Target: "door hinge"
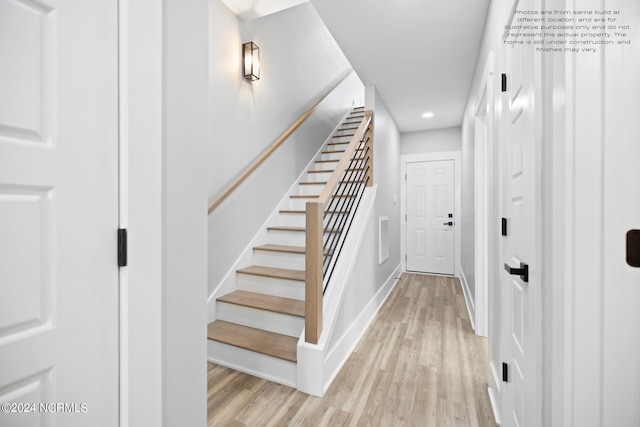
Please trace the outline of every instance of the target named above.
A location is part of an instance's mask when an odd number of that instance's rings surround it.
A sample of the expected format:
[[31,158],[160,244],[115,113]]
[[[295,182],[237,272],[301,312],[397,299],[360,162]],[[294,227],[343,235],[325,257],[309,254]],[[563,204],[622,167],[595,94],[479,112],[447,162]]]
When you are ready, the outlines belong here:
[[119,267],[127,266],[127,229],[123,229],[119,228],[118,231],[117,254],[117,261]]
[[407,215],[405,212],[405,221],[407,221]]
[[501,218],[501,234],[502,236],[506,236],[508,235],[507,220],[506,218]]
[[503,74],[505,73],[501,74],[501,90],[502,92],[506,92],[507,90],[507,74]]
[[627,232],[626,259],[628,265],[632,267],[640,267],[640,229],[634,229]]
[[407,175],[405,172],[405,181],[407,181]]
[[503,382],[508,382],[508,364],[503,362],[502,365],[502,378]]

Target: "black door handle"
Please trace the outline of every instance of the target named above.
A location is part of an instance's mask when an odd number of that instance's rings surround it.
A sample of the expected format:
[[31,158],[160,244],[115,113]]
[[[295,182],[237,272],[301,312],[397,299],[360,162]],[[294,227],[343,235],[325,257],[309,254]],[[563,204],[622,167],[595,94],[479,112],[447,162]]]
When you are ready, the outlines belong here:
[[448,222],[443,223],[443,225],[453,226],[453,222],[450,221]]
[[519,275],[520,277],[523,281],[528,283],[529,273],[529,269],[527,264],[521,262],[520,264],[520,268],[516,268],[510,267],[506,262],[504,265],[505,270],[510,274],[513,275]]

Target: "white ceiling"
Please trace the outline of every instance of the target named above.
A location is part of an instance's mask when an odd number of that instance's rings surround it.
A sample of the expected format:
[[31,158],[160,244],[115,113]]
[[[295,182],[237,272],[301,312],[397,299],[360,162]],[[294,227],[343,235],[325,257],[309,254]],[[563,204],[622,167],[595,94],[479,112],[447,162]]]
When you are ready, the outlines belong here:
[[243,21],[247,21],[271,14],[297,5],[299,4],[308,2],[308,0],[220,0],[230,9]]
[[[365,85],[375,85],[388,107],[401,131],[406,132],[460,126],[481,42],[489,0],[310,0]],[[242,19],[252,19],[301,3],[306,0],[222,0]],[[431,119],[422,118],[422,114],[429,111],[435,113]]]

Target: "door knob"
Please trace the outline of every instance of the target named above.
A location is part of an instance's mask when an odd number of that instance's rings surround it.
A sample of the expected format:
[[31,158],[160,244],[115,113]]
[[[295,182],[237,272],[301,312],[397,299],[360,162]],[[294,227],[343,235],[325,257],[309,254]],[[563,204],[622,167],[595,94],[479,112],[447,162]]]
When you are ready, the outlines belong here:
[[443,223],[443,225],[453,226],[453,222],[450,221],[448,222]]
[[520,268],[514,268],[510,266],[506,263],[504,265],[505,270],[510,274],[513,275],[519,275],[520,277],[523,281],[528,283],[529,271],[528,265],[524,263],[520,262]]

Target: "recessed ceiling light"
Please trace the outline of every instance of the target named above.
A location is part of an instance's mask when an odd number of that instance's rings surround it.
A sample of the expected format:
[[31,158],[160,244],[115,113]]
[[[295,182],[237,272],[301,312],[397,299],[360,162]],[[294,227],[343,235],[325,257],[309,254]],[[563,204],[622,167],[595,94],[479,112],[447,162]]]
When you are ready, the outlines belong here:
[[424,118],[430,118],[434,116],[434,113],[430,112],[426,112],[421,116]]

